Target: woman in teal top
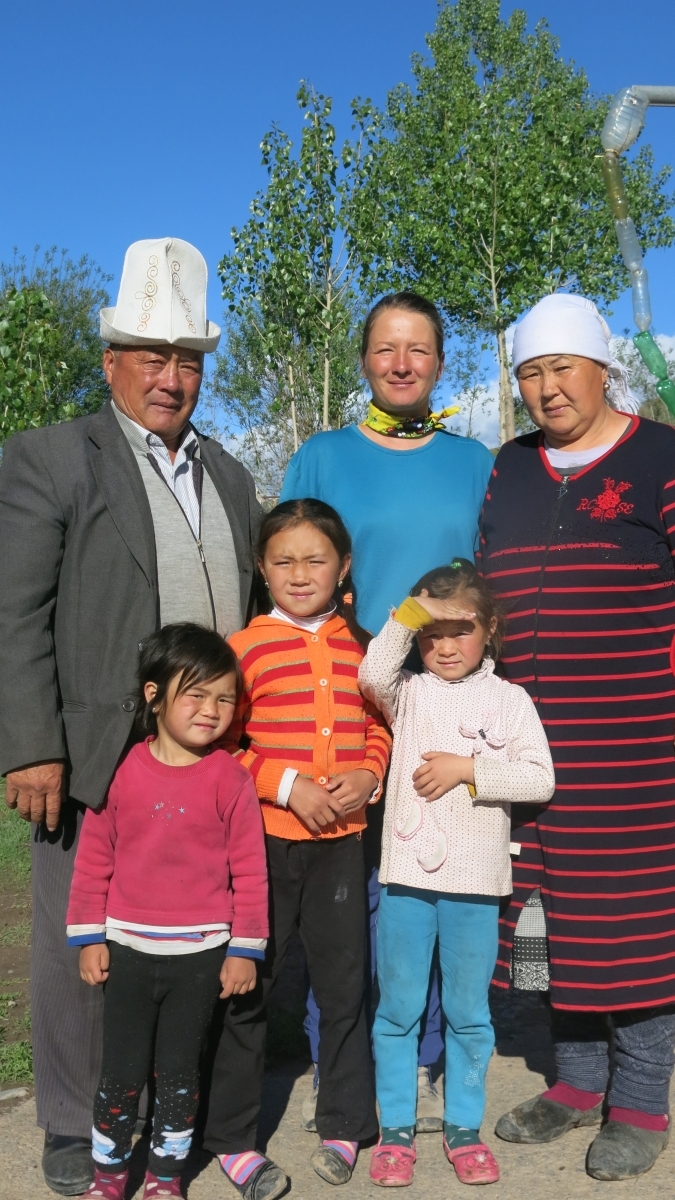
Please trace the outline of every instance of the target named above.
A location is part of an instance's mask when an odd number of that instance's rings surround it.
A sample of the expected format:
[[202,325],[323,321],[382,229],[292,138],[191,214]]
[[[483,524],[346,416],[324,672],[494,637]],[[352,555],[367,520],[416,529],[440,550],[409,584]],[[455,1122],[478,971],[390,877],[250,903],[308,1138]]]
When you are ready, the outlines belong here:
[[317,434],[301,447],[289,464],[280,496],[281,501],[312,496],[331,504],[342,515],[352,537],[355,567],[353,572],[359,623],[376,635],[390,612],[423,573],[458,556],[473,559],[476,547],[478,520],[493,462],[491,454],[481,443],[449,433],[429,412],[429,397],[443,370],[443,326],[435,306],[410,292],[384,297],[368,315],[363,334],[362,365],[374,399],[365,423]]
[[[449,433],[442,423],[443,414],[430,414],[430,396],[444,368],[442,320],[434,305],[412,292],[386,296],[373,307],[365,322],[361,352],[362,369],[373,397],[365,423],[317,434],[301,447],[288,465],[280,500],[313,497],[329,503],[340,513],[352,537],[354,558],[353,577],[359,623],[376,635],[385,624],[391,608],[397,606],[422,574],[457,557],[473,559],[477,543],[479,517],[493,463],[492,455],[481,443]],[[442,1053],[440,1000],[435,976],[420,1045],[417,1132],[441,1130],[443,1115],[442,1100],[435,1091],[429,1070]],[[369,896],[373,964],[378,901],[379,823],[370,825],[365,848],[370,867]],[[306,1029],[316,1063],[318,1046],[318,1011],[310,993]],[[311,1103],[302,1110],[310,1129],[312,1125]]]

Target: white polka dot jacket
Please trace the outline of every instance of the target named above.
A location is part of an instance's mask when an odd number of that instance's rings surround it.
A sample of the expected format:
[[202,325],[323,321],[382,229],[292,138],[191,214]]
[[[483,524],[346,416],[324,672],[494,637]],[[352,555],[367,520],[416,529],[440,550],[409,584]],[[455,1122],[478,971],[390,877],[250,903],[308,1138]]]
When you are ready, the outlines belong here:
[[[415,633],[392,616],[370,646],[358,672],[361,692],[381,710],[393,730],[393,749],[386,795],[380,882],[451,893],[503,896],[512,892],[510,849],[510,809],[512,803],[547,803],[555,788],[554,772],[546,736],[532,701],[524,689],[495,676],[493,659],[486,657],[477,671],[458,681],[445,681],[428,671],[416,675],[402,668],[411,647]],[[411,775],[422,763],[421,754],[433,751],[474,757],[475,797],[464,782],[431,803],[416,796]]]

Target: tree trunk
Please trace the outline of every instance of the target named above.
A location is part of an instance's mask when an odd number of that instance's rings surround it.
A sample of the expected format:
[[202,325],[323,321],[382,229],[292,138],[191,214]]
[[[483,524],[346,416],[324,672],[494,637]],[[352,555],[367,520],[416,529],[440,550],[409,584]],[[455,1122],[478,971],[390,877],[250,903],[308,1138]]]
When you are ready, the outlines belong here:
[[324,373],[323,396],[323,420],[322,425],[323,431],[329,430],[329,406],[330,384],[330,337],[328,332],[330,329],[330,317],[332,302],[332,285],[330,277],[327,282],[326,293],[326,303],[325,307],[326,315],[326,335],[324,345]]
[[296,406],[295,402],[294,377],[292,364],[289,360],[288,367],[288,375],[291,400],[291,405],[290,403],[293,437],[294,453],[296,453],[299,447]]
[[500,441],[501,445],[515,437],[515,418],[514,399],[511,381],[505,335],[504,331],[500,330],[497,335],[499,364],[499,409]]
[[329,346],[328,338],[326,340],[324,354],[324,373],[323,396],[323,422],[322,427],[324,432],[329,429],[329,404],[330,382],[330,369]]

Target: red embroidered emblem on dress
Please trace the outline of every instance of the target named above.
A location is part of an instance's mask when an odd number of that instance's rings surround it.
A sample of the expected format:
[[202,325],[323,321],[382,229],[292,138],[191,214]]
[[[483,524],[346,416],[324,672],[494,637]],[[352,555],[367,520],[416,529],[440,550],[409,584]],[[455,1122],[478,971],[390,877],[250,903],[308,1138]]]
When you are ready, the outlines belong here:
[[614,479],[606,478],[604,482],[604,491],[600,493],[592,500],[585,498],[581,500],[577,511],[589,511],[592,518],[602,521],[615,519],[619,514],[631,514],[635,505],[621,500],[621,495],[633,486],[627,482],[615,483]]

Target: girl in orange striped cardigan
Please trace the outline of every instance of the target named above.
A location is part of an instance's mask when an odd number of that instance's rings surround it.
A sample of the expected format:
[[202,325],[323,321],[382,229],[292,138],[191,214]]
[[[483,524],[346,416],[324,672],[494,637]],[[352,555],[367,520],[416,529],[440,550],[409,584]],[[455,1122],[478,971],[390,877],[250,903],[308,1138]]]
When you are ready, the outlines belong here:
[[215,1065],[205,1145],[218,1155],[224,1170],[246,1200],[273,1200],[288,1184],[282,1169],[254,1151],[263,1067],[267,996],[282,966],[293,927],[298,924],[307,955],[310,980],[321,1011],[319,1072],[321,1081],[316,1117],[320,1143],[311,1160],[316,1172],[331,1184],[346,1183],[351,1176],[359,1142],[377,1133],[369,1041],[364,1006],[366,947],[365,886],[361,834],[366,825],[365,808],[379,797],[392,741],[381,715],[361,697],[357,673],[368,636],[357,626],[352,606],[344,603],[342,590],[351,564],[351,543],[346,528],[335,510],[319,500],[283,502],[263,519],[259,543],[259,565],[274,604],[271,614],[254,618],[248,628],[229,639],[244,672],[244,691],[228,734],[230,750],[251,770],[262,807],[268,851],[271,910],[270,948],[258,990],[229,1008]]

